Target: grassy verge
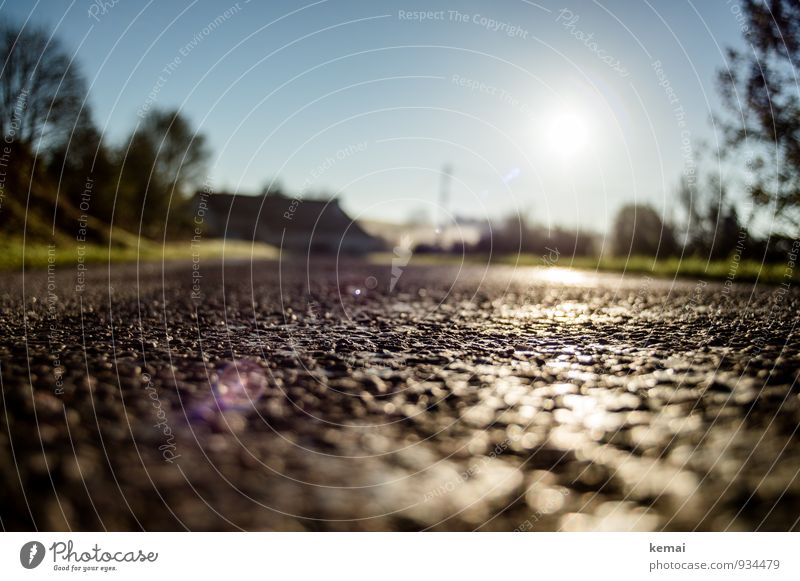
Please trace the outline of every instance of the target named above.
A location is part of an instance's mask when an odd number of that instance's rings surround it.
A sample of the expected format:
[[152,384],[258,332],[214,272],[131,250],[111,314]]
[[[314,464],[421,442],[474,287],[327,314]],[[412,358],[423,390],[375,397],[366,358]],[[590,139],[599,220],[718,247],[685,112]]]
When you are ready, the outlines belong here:
[[[632,257],[627,259],[623,257],[561,257],[557,262],[548,262],[541,256],[530,254],[502,255],[492,257],[491,262],[497,264],[528,266],[572,268],[591,271],[628,273],[646,275],[662,278],[689,278],[697,280],[709,280],[724,281],[729,279],[738,282],[748,282],[757,281],[770,284],[778,284],[786,282],[800,283],[800,269],[791,270],[785,263],[765,264],[750,260],[742,260],[737,262],[732,259],[727,260],[707,261],[696,257],[663,259],[655,260],[651,257]],[[474,264],[486,264],[489,259],[486,255],[473,255],[465,257],[449,255],[417,254],[410,259],[412,264],[428,265],[469,263]],[[371,258],[374,263],[391,264],[392,254],[375,254]]]
[[[193,247],[188,240],[171,242],[162,245],[147,241],[142,241],[139,247],[129,245],[105,246],[86,244],[80,249],[85,263],[106,263],[110,260],[115,263],[177,261],[191,261],[194,254],[202,260],[217,259],[224,255],[226,259],[277,258],[279,252],[273,247],[265,244],[234,240],[211,240],[201,240]],[[24,262],[26,270],[45,268],[51,260],[58,264],[77,264],[79,257],[79,249],[74,241],[55,240],[52,249],[46,244],[37,242],[23,246],[21,240],[0,240],[0,271],[20,271]]]
[[[501,255],[492,257],[492,263],[509,265],[572,268],[581,270],[607,272],[623,272],[665,278],[683,278],[725,281],[733,274],[732,280],[739,282],[759,281],[770,284],[780,284],[786,282],[800,283],[800,269],[790,270],[786,264],[763,264],[750,260],[736,262],[732,260],[706,261],[694,257],[681,259],[675,258],[657,260],[647,257],[616,258],[562,257],[555,263],[548,262],[540,256],[531,254]],[[129,245],[112,247],[86,244],[83,248],[85,263],[106,263],[110,260],[114,263],[175,261],[191,261],[194,253],[202,260],[218,259],[224,255],[226,259],[278,259],[278,249],[266,244],[235,240],[211,240],[202,240],[193,248],[189,241],[170,242],[164,245],[142,240],[139,248]],[[453,255],[415,254],[411,260],[411,264],[428,265],[457,265],[463,261],[472,264],[487,264],[488,256],[470,255],[465,258]],[[20,270],[23,263],[23,247],[20,240],[0,240],[0,271]],[[51,252],[47,244],[35,243],[24,246],[25,269],[46,268],[51,257]],[[65,242],[56,240],[54,257],[56,264],[77,264],[78,250],[73,239]],[[369,259],[372,263],[391,265],[393,257],[390,253],[371,254]]]

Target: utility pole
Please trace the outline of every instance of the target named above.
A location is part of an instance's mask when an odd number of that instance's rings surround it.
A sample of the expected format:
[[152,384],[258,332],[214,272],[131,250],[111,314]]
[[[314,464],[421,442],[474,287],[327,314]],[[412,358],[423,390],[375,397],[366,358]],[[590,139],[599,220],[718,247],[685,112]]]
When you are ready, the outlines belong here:
[[443,236],[449,214],[450,186],[452,174],[452,166],[446,163],[443,167],[440,179],[440,183],[439,200],[437,208],[436,233],[436,246],[442,249]]

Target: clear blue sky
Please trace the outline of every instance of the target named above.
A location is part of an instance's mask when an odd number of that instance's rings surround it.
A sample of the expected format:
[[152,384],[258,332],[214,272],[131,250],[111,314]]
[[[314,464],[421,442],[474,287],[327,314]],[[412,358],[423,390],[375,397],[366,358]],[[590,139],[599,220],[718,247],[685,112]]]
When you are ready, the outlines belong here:
[[[720,109],[715,91],[715,70],[722,65],[724,46],[742,43],[735,7],[723,0],[626,0],[555,2],[549,0],[356,2],[343,0],[246,2],[106,0],[3,2],[2,14],[50,27],[75,56],[90,84],[93,115],[111,143],[119,143],[135,125],[142,107],[179,107],[208,138],[213,151],[210,176],[217,187],[251,193],[276,176],[287,190],[340,192],[344,206],[354,214],[399,222],[423,207],[433,216],[443,164],[454,166],[450,211],[469,216],[497,216],[519,209],[541,221],[604,230],[619,205],[629,200],[648,201],[670,213],[675,204],[673,193],[681,173],[690,170],[702,141],[714,142],[709,116]],[[407,13],[438,10],[433,19],[420,22]]]

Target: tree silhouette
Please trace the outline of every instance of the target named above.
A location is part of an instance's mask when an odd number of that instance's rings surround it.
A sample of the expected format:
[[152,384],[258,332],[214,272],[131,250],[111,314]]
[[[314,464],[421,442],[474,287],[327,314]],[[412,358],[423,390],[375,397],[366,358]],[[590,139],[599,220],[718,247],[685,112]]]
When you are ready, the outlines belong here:
[[732,115],[724,125],[729,143],[740,151],[746,151],[753,179],[748,188],[754,202],[761,205],[775,203],[776,212],[796,229],[800,224],[800,99],[798,95],[797,65],[800,59],[800,4],[795,0],[743,0],[742,10],[746,17],[747,26],[742,29],[749,46],[744,50],[727,49],[730,67],[719,72],[719,85],[724,102]]
[[122,152],[122,175],[120,196],[128,210],[141,218],[141,233],[149,237],[158,237],[164,234],[167,224],[168,213],[172,213],[173,225],[179,225],[185,218],[185,206],[194,189],[202,180],[202,176],[209,153],[205,145],[205,136],[196,134],[187,119],[176,110],[167,111],[153,110],[131,135],[126,148]]
[[0,22],[0,111],[0,132],[7,143],[13,143],[46,152],[66,138],[79,115],[86,93],[86,83],[71,62],[70,56],[62,47],[58,40],[51,37],[43,28],[18,27],[6,22]]
[[621,208],[616,216],[612,232],[612,247],[615,254],[619,256],[669,256],[675,252],[676,246],[674,234],[671,228],[663,222],[658,213],[650,205],[634,204],[627,204]]

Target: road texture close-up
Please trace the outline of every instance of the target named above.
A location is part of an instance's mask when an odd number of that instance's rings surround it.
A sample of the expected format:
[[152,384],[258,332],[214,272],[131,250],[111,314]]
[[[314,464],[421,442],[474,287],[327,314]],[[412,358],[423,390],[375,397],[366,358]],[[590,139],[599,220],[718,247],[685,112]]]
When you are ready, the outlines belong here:
[[800,530],[800,471],[797,313],[799,293],[786,288],[584,273],[558,268],[407,266],[298,260],[295,266],[273,262],[131,266],[91,266],[88,272],[66,267],[6,276],[0,285],[2,404],[0,419],[0,487],[2,528],[15,530]]

